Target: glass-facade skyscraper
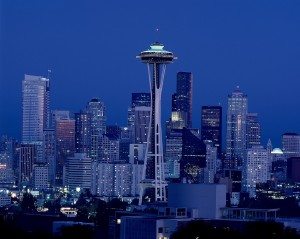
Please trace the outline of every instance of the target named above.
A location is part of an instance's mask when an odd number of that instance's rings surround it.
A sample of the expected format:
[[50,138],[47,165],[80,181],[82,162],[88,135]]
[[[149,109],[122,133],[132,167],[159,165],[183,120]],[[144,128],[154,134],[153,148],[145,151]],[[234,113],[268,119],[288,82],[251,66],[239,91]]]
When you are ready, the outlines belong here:
[[49,122],[48,118],[49,108],[49,91],[50,87],[49,83],[49,79],[40,76],[26,75],[22,83],[22,143],[34,143],[43,141],[43,130],[48,127]]
[[218,148],[217,149],[218,156],[219,158],[221,157],[222,149],[222,107],[220,106],[204,106],[202,107],[201,118],[201,136],[202,140],[210,140],[213,142],[213,146]]
[[228,100],[227,123],[226,146],[226,158],[229,163],[229,167],[234,168],[239,168],[241,167],[246,156],[246,118],[248,110],[248,102],[247,95],[240,91],[238,86],[233,93],[228,95]]
[[90,138],[91,136],[90,143],[90,153],[89,158],[90,156],[93,160],[95,159],[99,159],[100,155],[100,139],[102,136],[106,131],[106,108],[103,102],[96,98],[92,98],[88,103],[86,107],[86,111],[90,118]]
[[177,75],[177,86],[176,93],[172,95],[172,112],[179,111],[177,112],[182,112],[181,115],[183,116],[183,120],[185,120],[185,127],[190,128],[192,127],[192,101],[193,77],[191,72],[178,72]]

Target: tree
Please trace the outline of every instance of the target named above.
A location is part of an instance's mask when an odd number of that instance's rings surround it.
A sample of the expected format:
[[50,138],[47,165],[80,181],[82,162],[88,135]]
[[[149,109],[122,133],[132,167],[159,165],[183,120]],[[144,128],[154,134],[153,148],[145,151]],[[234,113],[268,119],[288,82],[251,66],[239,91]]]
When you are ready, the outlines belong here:
[[36,207],[35,202],[36,200],[31,193],[27,193],[27,192],[23,194],[23,197],[21,203],[21,207],[24,212],[32,212],[36,211]]

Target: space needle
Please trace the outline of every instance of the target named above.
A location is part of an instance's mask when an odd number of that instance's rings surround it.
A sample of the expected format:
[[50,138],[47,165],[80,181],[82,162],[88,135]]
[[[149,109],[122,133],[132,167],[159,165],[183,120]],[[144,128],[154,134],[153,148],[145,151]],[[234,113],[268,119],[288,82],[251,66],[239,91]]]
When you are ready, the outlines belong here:
[[164,162],[163,155],[163,145],[161,127],[161,97],[165,74],[167,64],[172,63],[176,58],[172,52],[164,50],[164,45],[156,42],[150,46],[150,49],[143,51],[137,56],[143,63],[147,64],[148,76],[151,94],[151,107],[150,122],[147,139],[147,143],[141,183],[140,192],[139,204],[142,204],[144,194],[146,190],[150,191],[150,200],[157,202],[167,202],[166,189],[167,184],[165,180]]

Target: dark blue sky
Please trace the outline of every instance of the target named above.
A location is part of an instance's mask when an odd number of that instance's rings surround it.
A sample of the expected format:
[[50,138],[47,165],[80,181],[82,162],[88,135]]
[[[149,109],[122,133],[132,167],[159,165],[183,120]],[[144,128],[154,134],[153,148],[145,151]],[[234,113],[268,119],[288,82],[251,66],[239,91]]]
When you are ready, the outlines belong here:
[[[202,105],[220,103],[226,108],[227,95],[238,85],[249,97],[249,111],[259,113],[263,131],[263,143],[270,137],[278,147],[280,136],[285,131],[300,132],[300,115],[299,98],[300,82],[300,1],[257,0],[233,1],[215,0],[164,1],[160,0],[142,1],[75,1],[53,0],[49,1],[33,0],[0,0],[0,134],[4,133],[20,138],[21,120],[21,82],[25,74],[47,75],[47,69],[52,69],[51,93],[52,109],[68,109],[74,112],[84,107],[87,101],[93,97],[99,97],[107,104],[108,123],[125,125],[127,111],[131,92],[148,91],[146,68],[135,57],[138,53],[146,48],[155,40],[161,41],[178,56],[178,60],[168,67],[164,88],[163,109],[163,121],[170,115],[171,93],[175,91],[176,71],[192,71],[194,75],[194,89],[193,122],[195,127],[200,127],[200,109]],[[154,30],[159,27],[158,35]]]

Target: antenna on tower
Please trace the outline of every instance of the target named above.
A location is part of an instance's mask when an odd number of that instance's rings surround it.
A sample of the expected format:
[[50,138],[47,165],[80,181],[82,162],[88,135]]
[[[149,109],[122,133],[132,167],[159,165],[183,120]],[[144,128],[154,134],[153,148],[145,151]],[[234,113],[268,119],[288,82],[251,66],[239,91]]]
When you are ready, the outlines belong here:
[[156,35],[156,42],[159,42],[158,36],[159,34],[159,27],[156,27],[155,31]]

